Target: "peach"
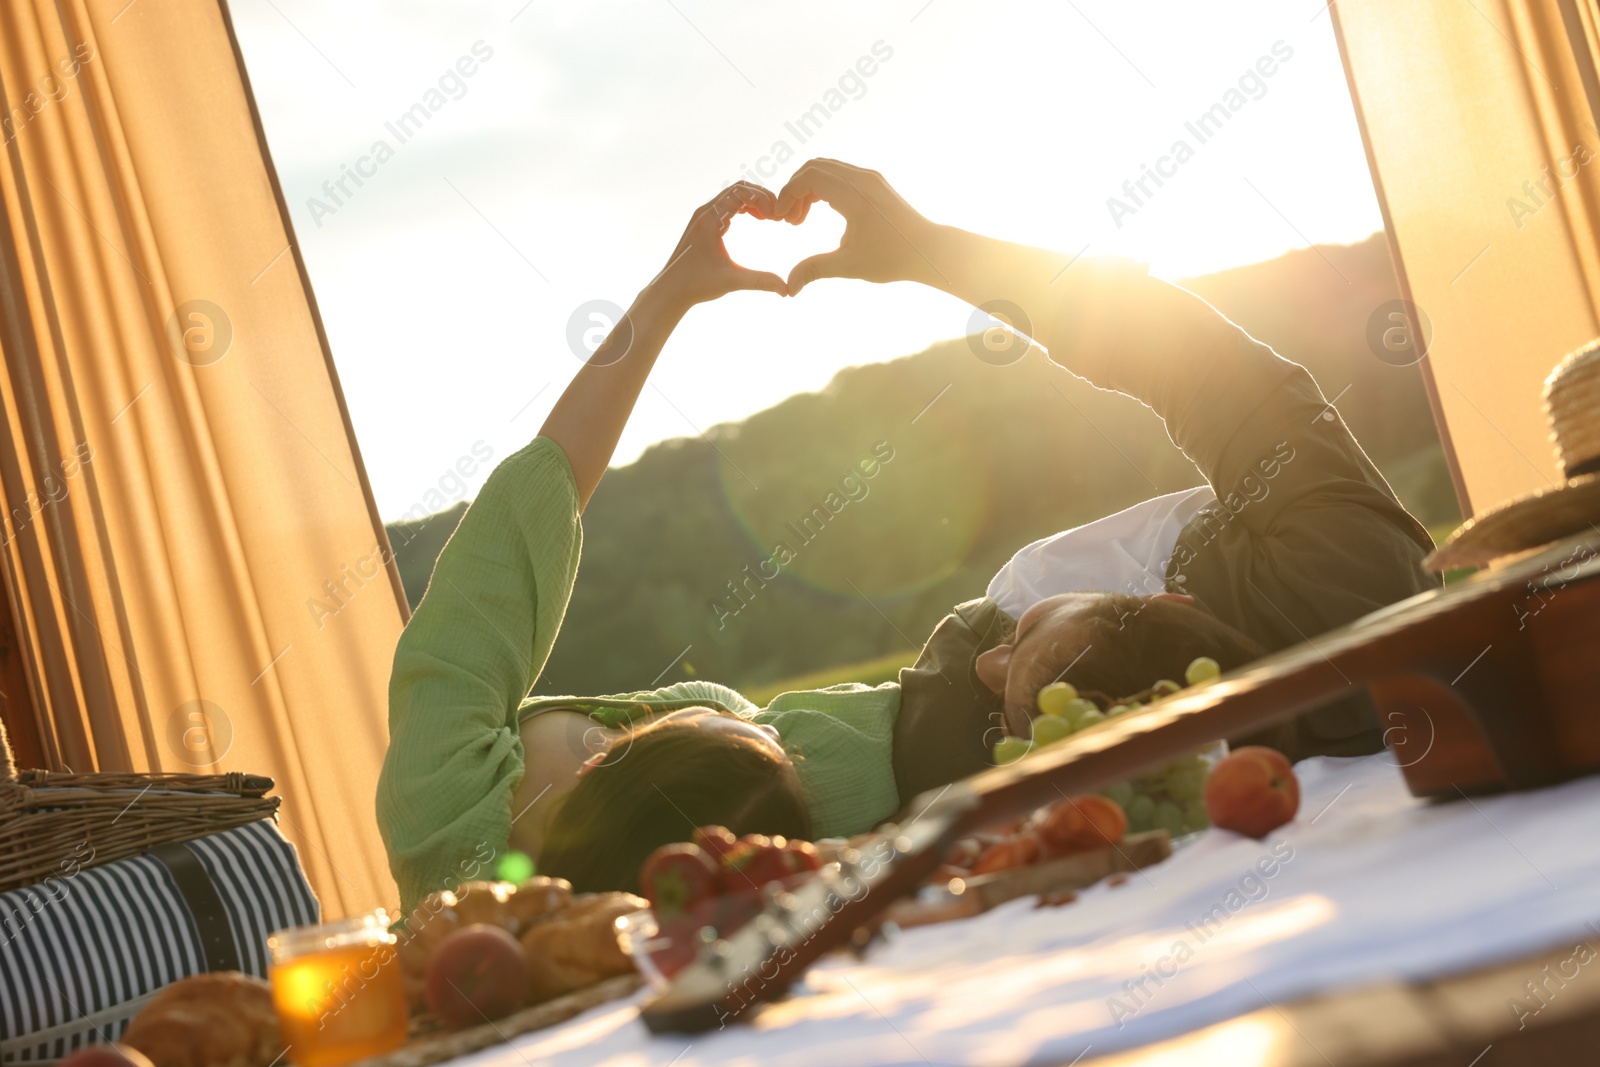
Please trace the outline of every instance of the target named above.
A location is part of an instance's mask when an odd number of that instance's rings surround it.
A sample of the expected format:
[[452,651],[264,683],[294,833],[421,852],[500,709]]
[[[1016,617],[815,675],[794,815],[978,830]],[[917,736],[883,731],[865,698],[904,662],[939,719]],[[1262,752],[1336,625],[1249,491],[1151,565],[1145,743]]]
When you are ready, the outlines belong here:
[[1203,797],[1205,809],[1213,825],[1259,839],[1293,819],[1299,807],[1299,783],[1287,758],[1274,749],[1261,746],[1246,746],[1236,750],[1215,765],[1205,781]]
[[529,961],[523,946],[502,927],[476,923],[454,931],[440,941],[427,967],[426,998],[428,1006],[445,1026],[456,1029],[499,1018],[521,1007],[528,982]]
[[1043,843],[1054,855],[1061,856],[1102,848],[1120,842],[1127,828],[1127,820],[1123,811],[1114,801],[1099,795],[1080,795],[1058,801],[1039,811],[1034,817],[1034,827]]
[[1041,851],[1039,840],[1031,834],[1025,833],[1005,840],[986,849],[972,868],[971,877],[1031,865],[1039,858]]

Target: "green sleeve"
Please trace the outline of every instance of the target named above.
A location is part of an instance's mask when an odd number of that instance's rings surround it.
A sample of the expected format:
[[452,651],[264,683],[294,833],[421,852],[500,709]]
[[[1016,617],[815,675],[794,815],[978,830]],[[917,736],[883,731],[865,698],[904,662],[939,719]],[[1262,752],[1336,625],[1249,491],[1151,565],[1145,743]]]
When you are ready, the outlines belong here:
[[822,689],[784,693],[773,700],[767,709],[749,717],[755,722],[775,726],[786,751],[791,755],[802,786],[815,837],[845,837],[869,830],[893,814],[900,804],[892,762],[894,726],[900,707],[900,687],[893,682],[874,687],[848,683]]
[[497,465],[438,559],[429,586],[397,645],[389,691],[389,745],[377,789],[377,818],[404,909],[409,910],[425,895],[469,879],[484,855],[500,855],[509,845],[511,796],[523,776],[524,761],[517,721],[519,705],[542,670],[565,613],[580,556],[581,530],[576,490],[568,459],[555,442],[541,437]]

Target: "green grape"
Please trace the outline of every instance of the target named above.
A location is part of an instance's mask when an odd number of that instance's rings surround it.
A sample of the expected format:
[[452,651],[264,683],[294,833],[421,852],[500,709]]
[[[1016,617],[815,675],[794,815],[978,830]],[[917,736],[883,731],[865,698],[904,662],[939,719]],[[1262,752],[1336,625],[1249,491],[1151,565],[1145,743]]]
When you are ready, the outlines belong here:
[[1143,829],[1148,829],[1153,823],[1156,804],[1148,795],[1139,794],[1134,796],[1125,809],[1125,813],[1130,821],[1130,825],[1136,825]]
[[1109,708],[1105,713],[1106,718],[1112,718],[1121,716],[1130,713],[1134,707],[1124,703],[1119,703]]
[[1220,676],[1221,669],[1217,661],[1209,657],[1202,656],[1195,659],[1188,665],[1185,674],[1186,682],[1191,685],[1197,685],[1214,679]]
[[1042,688],[1037,694],[1036,701],[1039,711],[1045,715],[1058,716],[1066,716],[1071,703],[1079,698],[1075,686],[1065,682],[1054,682]]
[[1186,766],[1170,772],[1166,778],[1166,790],[1175,801],[1186,802],[1198,800],[1202,797],[1207,770],[1203,764],[1199,766]]
[[1186,831],[1204,830],[1210,826],[1209,818],[1202,801],[1197,799],[1188,801],[1185,805],[1183,811],[1183,821]]
[[1078,718],[1092,711],[1098,713],[1099,709],[1093,702],[1080,697],[1070,701],[1065,705],[1061,716],[1074,725],[1075,730]]
[[1037,746],[1043,747],[1064,739],[1074,732],[1074,726],[1057,715],[1046,714],[1034,718],[1032,722],[1032,739]]
[[1182,687],[1176,682],[1169,679],[1161,679],[1155,683],[1152,689],[1153,698],[1156,699],[1173,694],[1180,691]]
[[1135,795],[1133,785],[1127,782],[1121,782],[1102,790],[1102,794],[1116,803],[1126,812]]
[[1107,715],[1097,709],[1082,712],[1073,721],[1074,730],[1081,730],[1106,720]]
[[1028,753],[1032,744],[1027,740],[1015,737],[1005,737],[994,745],[994,756],[996,764],[1004,764],[1016,761]]
[[1169,833],[1175,835],[1183,832],[1183,815],[1178,806],[1168,801],[1163,801],[1155,806],[1154,815],[1155,824]]

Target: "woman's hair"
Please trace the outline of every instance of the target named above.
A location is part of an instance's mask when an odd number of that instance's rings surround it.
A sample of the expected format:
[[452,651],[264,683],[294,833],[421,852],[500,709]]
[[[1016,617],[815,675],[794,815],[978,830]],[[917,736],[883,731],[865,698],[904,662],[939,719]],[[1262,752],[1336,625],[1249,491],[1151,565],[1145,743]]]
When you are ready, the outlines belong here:
[[1062,677],[1081,691],[1096,691],[1114,699],[1140,693],[1165,678],[1182,684],[1187,666],[1199,656],[1214,658],[1224,671],[1236,669],[1268,654],[1257,641],[1197,606],[1177,600],[1108,593],[1098,601],[1086,623],[1089,639],[1087,650]]
[[794,767],[753,738],[721,730],[703,729],[692,722],[666,722],[637,729],[629,738],[610,746],[603,760],[589,770],[552,814],[538,860],[541,874],[569,879],[576,891],[638,890],[638,874],[645,859],[660,845],[689,840],[695,827],[719,824],[740,835],[754,833],[809,839],[811,825]]

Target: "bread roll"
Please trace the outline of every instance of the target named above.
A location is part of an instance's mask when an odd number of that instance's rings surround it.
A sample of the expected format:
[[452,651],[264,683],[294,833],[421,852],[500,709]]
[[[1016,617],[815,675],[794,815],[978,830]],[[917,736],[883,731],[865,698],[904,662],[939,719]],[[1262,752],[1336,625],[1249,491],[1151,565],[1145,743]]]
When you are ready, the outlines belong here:
[[632,959],[618,946],[613,922],[619,917],[648,907],[647,902],[629,893],[611,892],[583,895],[573,898],[568,908],[533,926],[522,935],[521,942],[528,955],[530,968],[529,1003],[537,1003],[595,983],[607,977],[628,973],[634,969]]
[[516,886],[515,892],[507,902],[506,913],[512,924],[508,929],[515,936],[520,936],[535,923],[567,908],[572,899],[571,884],[564,879],[544,877],[533,877]]
[[122,1043],[143,1053],[157,1067],[268,1067],[284,1054],[270,988],[266,981],[237,972],[219,972],[188,977],[163,988],[137,1015],[122,1038]]
[[462,884],[455,892],[456,903],[455,910],[462,926],[483,923],[509,929],[510,921],[509,901],[516,891],[510,883],[500,882],[476,881]]

